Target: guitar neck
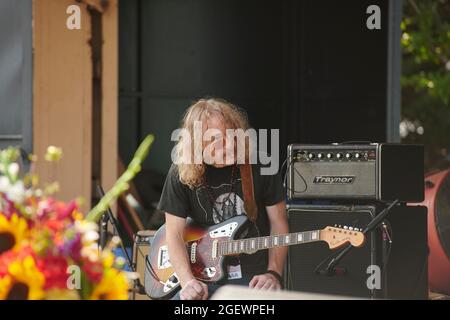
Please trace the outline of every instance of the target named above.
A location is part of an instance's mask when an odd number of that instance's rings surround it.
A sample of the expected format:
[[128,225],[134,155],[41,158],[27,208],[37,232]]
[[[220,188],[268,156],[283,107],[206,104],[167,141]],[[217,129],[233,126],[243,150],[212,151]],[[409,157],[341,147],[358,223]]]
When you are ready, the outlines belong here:
[[308,231],[262,237],[241,239],[239,240],[232,240],[220,242],[218,246],[218,251],[219,255],[235,255],[243,253],[247,253],[250,254],[260,250],[299,244],[320,241],[320,230],[315,230],[311,231]]

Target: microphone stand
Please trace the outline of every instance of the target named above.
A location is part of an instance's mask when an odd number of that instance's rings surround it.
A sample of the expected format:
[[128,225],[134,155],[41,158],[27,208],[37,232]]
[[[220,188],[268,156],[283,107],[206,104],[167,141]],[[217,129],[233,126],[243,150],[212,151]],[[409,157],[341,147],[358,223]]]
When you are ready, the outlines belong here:
[[[318,274],[329,276],[333,276],[336,270],[335,269],[337,265],[343,257],[345,257],[348,253],[353,247],[350,243],[346,247],[336,254],[334,254],[327,258],[317,266],[314,272]],[[362,232],[365,235],[380,225],[383,220],[393,207],[399,203],[399,200],[395,200],[370,222],[365,228]],[[326,268],[322,270],[322,266],[328,259],[331,259]]]
[[[102,215],[100,226],[100,245],[101,249],[105,249],[107,238],[107,226],[109,221],[113,227],[113,234],[119,237],[120,241],[120,246],[126,258],[127,264],[132,271],[136,272],[135,264],[133,262],[124,245],[119,233],[118,225],[118,221],[114,216],[112,212],[110,207],[108,206],[107,212]],[[134,292],[141,294],[146,294],[145,288],[140,281],[138,277],[137,279],[133,279],[134,285],[134,289],[133,287]],[[101,199],[105,194],[104,190],[100,184],[97,184],[97,191]]]

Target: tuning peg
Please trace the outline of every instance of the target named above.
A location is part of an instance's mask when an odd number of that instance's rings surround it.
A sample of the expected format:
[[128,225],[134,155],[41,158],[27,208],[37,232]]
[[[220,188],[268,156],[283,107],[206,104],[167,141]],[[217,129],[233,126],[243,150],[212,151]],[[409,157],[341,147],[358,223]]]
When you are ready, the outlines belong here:
[[337,224],[334,224],[334,227],[337,227]]
[[352,231],[355,229],[353,227],[349,227],[349,230]]
[[350,228],[348,226],[344,226],[344,229],[347,230]]

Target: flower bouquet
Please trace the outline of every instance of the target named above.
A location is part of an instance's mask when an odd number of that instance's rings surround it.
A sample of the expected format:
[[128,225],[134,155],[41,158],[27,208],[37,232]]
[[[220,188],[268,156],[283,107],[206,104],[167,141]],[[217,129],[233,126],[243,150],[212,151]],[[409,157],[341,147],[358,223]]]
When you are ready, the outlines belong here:
[[[78,202],[74,200],[68,203],[60,202],[51,195],[55,185],[42,190],[37,187],[37,177],[30,173],[23,174],[18,163],[19,150],[12,148],[0,151],[0,299],[127,299],[130,279],[122,269],[124,263],[123,259],[114,257],[112,250],[118,241],[113,241],[103,250],[98,249],[98,241],[97,222],[110,203],[128,188],[128,183],[140,169],[140,165],[146,155],[153,140],[153,136],[148,136],[142,143],[127,170],[119,179],[115,185],[86,217],[80,212]],[[45,158],[58,158],[58,150],[53,147]]]

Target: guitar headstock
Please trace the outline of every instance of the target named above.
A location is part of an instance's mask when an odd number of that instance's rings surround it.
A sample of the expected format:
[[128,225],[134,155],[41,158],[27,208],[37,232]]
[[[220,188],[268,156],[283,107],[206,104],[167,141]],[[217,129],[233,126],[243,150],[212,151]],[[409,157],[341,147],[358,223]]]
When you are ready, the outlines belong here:
[[363,245],[365,240],[365,237],[361,230],[356,228],[344,226],[336,226],[332,227],[328,226],[320,231],[320,239],[328,243],[330,249],[334,249],[342,246],[348,243],[355,247],[359,247]]

